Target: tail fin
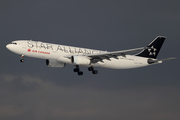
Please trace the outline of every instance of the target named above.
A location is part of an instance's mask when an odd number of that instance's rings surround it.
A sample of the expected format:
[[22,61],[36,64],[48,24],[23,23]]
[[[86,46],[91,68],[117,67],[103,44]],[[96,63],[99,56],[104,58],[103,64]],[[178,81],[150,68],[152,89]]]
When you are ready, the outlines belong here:
[[162,36],[160,36],[156,37],[148,46],[147,45],[148,49],[143,50],[139,53],[135,55],[138,56],[150,58],[156,59],[157,56],[164,42],[164,41],[166,38]]

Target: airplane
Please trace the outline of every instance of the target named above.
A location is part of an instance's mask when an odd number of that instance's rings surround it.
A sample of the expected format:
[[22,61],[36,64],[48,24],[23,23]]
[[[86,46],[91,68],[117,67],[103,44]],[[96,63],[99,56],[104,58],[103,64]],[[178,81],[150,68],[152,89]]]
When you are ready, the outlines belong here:
[[[40,41],[24,40],[20,40],[12,41],[11,43],[6,45],[6,48],[15,53],[20,55],[20,62],[24,62],[24,56],[32,57],[36,58],[45,59],[46,62],[45,62],[48,67],[65,67],[67,63],[68,64],[74,65],[75,67],[73,71],[77,73],[79,75],[83,75],[83,73],[80,69],[79,66],[85,66],[89,68],[87,69],[93,73],[93,74],[97,74],[99,72],[93,68],[96,67],[101,67],[115,69],[127,69],[143,67],[156,64],[162,63],[162,61],[170,60],[176,58],[156,59],[161,48],[166,38],[166,37],[162,36],[158,36],[148,45],[149,46],[132,49],[111,52],[98,50],[70,46],[55,44],[42,42]],[[132,55],[129,53],[136,52],[139,51],[139,53]]]

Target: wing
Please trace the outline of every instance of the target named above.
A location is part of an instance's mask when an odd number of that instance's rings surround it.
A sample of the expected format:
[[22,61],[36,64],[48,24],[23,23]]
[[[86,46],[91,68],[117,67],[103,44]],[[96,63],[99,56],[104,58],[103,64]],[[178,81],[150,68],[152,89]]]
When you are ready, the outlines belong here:
[[95,54],[91,54],[85,55],[91,59],[91,61],[95,63],[101,61],[99,62],[103,62],[104,59],[109,60],[111,59],[109,58],[113,58],[118,59],[118,56],[121,56],[126,57],[126,54],[133,53],[131,52],[136,52],[141,50],[148,49],[148,47],[143,47],[139,48],[131,49],[127,50],[117,51],[111,52],[107,52]]

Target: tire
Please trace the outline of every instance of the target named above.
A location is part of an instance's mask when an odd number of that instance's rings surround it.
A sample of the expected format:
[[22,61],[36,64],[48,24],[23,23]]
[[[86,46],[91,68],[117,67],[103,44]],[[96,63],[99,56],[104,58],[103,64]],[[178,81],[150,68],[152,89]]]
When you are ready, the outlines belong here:
[[95,70],[91,72],[94,74],[98,74],[98,72],[99,71]]
[[20,62],[24,62],[24,59],[21,59]]
[[78,68],[74,68],[73,72],[74,71],[75,72],[79,72],[79,69]]
[[77,75],[83,75],[83,72],[81,71],[77,73],[79,74]]
[[88,69],[89,71],[93,71],[93,67],[89,67]]

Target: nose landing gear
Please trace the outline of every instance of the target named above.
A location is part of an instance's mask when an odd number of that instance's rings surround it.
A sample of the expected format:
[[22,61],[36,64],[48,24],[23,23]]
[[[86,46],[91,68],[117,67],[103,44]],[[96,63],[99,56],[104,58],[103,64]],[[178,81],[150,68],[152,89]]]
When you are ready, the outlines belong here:
[[22,62],[26,61],[24,59],[24,55],[20,55],[20,62],[24,63]]

